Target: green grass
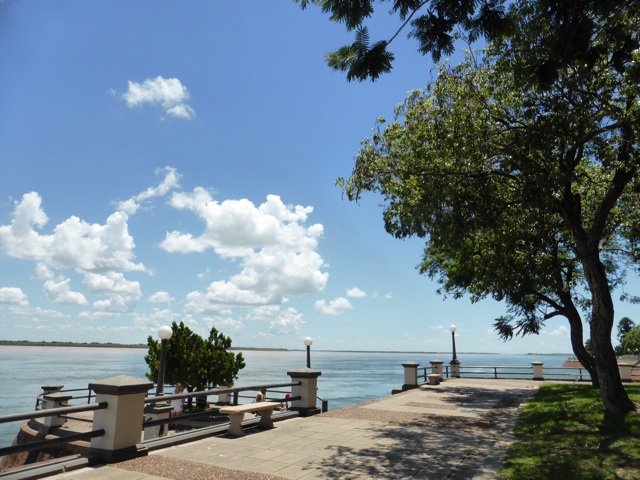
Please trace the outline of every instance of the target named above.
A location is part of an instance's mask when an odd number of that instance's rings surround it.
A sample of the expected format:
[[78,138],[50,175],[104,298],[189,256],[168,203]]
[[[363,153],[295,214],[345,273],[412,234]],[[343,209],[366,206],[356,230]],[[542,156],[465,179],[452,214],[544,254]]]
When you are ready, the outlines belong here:
[[[623,419],[614,420],[606,416],[599,392],[588,385],[557,384],[542,386],[536,396],[526,407],[520,416],[515,427],[516,442],[510,449],[500,476],[502,480],[548,479],[577,480],[640,479],[640,413],[629,414]],[[633,402],[640,403],[640,386],[629,385],[625,388]]]

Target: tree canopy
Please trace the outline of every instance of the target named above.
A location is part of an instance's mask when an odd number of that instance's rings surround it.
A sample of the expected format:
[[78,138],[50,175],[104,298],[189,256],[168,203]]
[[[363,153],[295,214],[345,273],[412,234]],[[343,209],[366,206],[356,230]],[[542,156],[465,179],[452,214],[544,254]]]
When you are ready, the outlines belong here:
[[634,354],[640,354],[640,326],[637,326],[632,329],[625,335],[624,342],[624,346],[627,353]]
[[631,319],[627,317],[623,317],[619,322],[617,328],[617,337],[619,344],[615,349],[617,355],[628,353],[627,352],[625,344],[625,340],[626,334],[630,331],[635,327],[635,323]]
[[[227,352],[233,341],[212,327],[209,337],[205,340],[182,323],[173,322],[172,327],[173,334],[167,344],[165,371],[165,381],[169,384],[181,383],[188,391],[201,390],[222,385],[232,386],[240,371],[245,365],[242,353]],[[158,372],[161,349],[161,343],[149,335],[147,342],[149,350],[145,357],[145,361],[149,367],[149,371],[146,375],[149,380],[156,381]]]
[[[490,42],[483,55],[469,55],[461,66],[442,65],[436,79],[423,91],[414,92],[397,111],[397,119],[389,125],[381,118],[375,135],[364,142],[349,180],[339,179],[349,199],[358,200],[365,191],[379,192],[384,198],[385,229],[395,237],[419,236],[426,240],[420,271],[440,281],[444,291],[457,296],[469,292],[474,300],[488,296],[507,301],[511,313],[495,323],[504,338],[517,333],[536,333],[544,321],[557,314],[568,318],[572,328],[572,346],[582,346],[579,355],[589,355],[583,348],[579,308],[588,313],[597,375],[607,411],[619,415],[634,409],[622,386],[611,341],[614,311],[611,290],[624,283],[626,267],[637,264],[640,226],[637,215],[640,188],[638,146],[640,130],[640,65],[638,5],[626,12],[612,7],[608,17],[591,2],[585,2],[584,14],[596,35],[588,38],[589,59],[577,54],[560,61],[558,56],[550,56],[552,75],[541,75],[540,65],[557,30],[547,2],[517,2],[506,14],[513,31]],[[634,47],[621,61],[619,38],[610,32],[621,31]],[[575,328],[580,338],[573,338]]]
[[[345,72],[348,80],[376,80],[379,76],[392,70],[394,58],[391,46],[401,33],[417,41],[417,50],[424,55],[429,54],[437,61],[454,51],[456,39],[462,34],[471,42],[483,37],[489,41],[509,38],[518,31],[518,21],[508,14],[509,1],[503,0],[396,0],[379,15],[389,15],[397,19],[397,27],[389,33],[387,38],[371,42],[366,24],[376,13],[376,9],[386,7],[389,2],[382,0],[293,0],[304,9],[311,4],[319,5],[323,12],[329,14],[331,21],[343,23],[348,31],[355,31],[353,43],[328,52],[325,57],[329,66],[335,70]],[[527,58],[527,68],[545,83],[553,79],[565,65],[576,62],[589,64],[602,53],[602,47],[593,39],[607,39],[607,52],[618,66],[622,67],[637,47],[637,36],[618,22],[618,17],[637,14],[638,6],[636,0],[538,0],[524,2],[534,8],[545,24],[545,34],[542,42],[535,45],[538,55]]]

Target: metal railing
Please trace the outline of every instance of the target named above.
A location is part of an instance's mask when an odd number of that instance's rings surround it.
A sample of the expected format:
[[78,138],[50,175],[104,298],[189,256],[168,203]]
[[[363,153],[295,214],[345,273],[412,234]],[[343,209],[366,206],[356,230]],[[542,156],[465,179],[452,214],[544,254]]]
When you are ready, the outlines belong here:
[[[169,402],[175,399],[203,398],[205,406],[209,405],[209,409],[183,414],[178,417],[173,417],[153,419],[143,415],[141,419],[141,431],[146,428],[216,415],[216,405],[206,401],[210,395],[229,395],[229,404],[238,405],[245,399],[253,400],[256,395],[242,395],[247,392],[260,392],[263,388],[267,390],[267,399],[271,401],[278,401],[284,404],[290,402],[301,400],[301,396],[284,396],[289,392],[279,389],[301,385],[299,381],[282,383],[213,389],[158,396],[151,395],[144,400],[145,405],[152,405],[162,402]],[[36,407],[34,411],[17,413],[0,416],[0,423],[6,423],[52,417],[70,418],[68,414],[93,411],[108,408],[107,402],[63,406],[55,408],[43,408],[47,401],[44,397],[53,391],[37,394]],[[35,451],[62,445],[81,440],[88,440],[105,434],[104,428],[80,433],[70,433],[60,437],[46,440],[37,440],[32,442],[0,448],[0,457],[27,451]],[[79,395],[72,395],[70,400],[85,400],[89,402],[96,397],[91,389],[61,389],[54,392],[63,394],[83,392]],[[93,420],[73,417],[77,421],[91,422]],[[218,420],[222,422],[228,417],[220,415]],[[328,402],[323,401],[323,407]],[[56,427],[46,427],[51,430]]]
[[[6,423],[24,420],[57,416],[64,414],[93,411],[108,408],[107,402],[101,402],[92,404],[60,407],[29,412],[18,413],[0,416],[0,423]],[[69,443],[75,441],[88,439],[104,435],[105,431],[100,429],[66,436],[58,438],[38,441],[2,448],[0,448],[0,456],[4,456],[20,452],[38,450]]]
[[[510,365],[490,366],[477,365],[470,366],[460,364],[459,371],[461,377],[473,378],[514,379],[522,379],[533,378],[533,366],[527,366]],[[543,372],[544,378],[549,380],[568,379],[579,381],[590,381],[590,375],[586,369],[577,367],[544,367]],[[427,383],[429,374],[436,373],[434,367],[417,367],[417,378],[419,384]],[[451,378],[451,367],[448,365],[442,365],[442,378]],[[632,369],[632,375],[640,376],[640,366]]]

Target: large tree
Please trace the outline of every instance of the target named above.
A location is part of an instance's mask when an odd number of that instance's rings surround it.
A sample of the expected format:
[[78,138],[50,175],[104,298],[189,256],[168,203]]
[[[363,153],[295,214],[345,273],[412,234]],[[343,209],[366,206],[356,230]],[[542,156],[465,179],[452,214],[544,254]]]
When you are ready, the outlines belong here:
[[[446,291],[505,299],[513,312],[496,324],[507,337],[514,321],[523,333],[534,332],[550,315],[563,315],[570,320],[574,349],[583,342],[573,334],[582,325],[574,306],[589,308],[589,322],[598,380],[607,412],[620,416],[634,409],[622,385],[611,340],[614,317],[612,290],[624,281],[625,265],[637,261],[640,224],[637,219],[640,116],[640,53],[638,49],[639,7],[609,12],[614,18],[589,11],[593,2],[585,2],[584,14],[592,32],[599,32],[579,48],[584,54],[567,57],[564,64],[542,54],[553,50],[555,29],[547,2],[520,2],[511,7],[507,20],[516,27],[509,36],[491,41],[483,59],[471,57],[459,68],[443,67],[434,83],[424,93],[414,93],[398,112],[398,119],[364,143],[350,179],[342,182],[350,199],[358,199],[364,191],[380,192],[385,198],[385,226],[397,238],[416,235],[427,239],[421,270],[439,279]],[[627,43],[628,56],[618,55],[621,39]]]
[[[213,388],[220,385],[232,386],[240,370],[245,366],[242,354],[227,351],[231,346],[231,339],[212,328],[209,336],[206,340],[183,324],[172,323],[172,335],[167,344],[165,374],[165,381],[170,384],[181,383],[189,392],[209,388]],[[157,379],[161,349],[161,343],[149,335],[147,342],[149,351],[144,359],[149,367],[147,378],[154,381]]]
[[[488,41],[509,37],[518,31],[517,22],[506,13],[507,0],[394,0],[390,3],[386,0],[293,0],[304,9],[311,4],[319,5],[324,13],[329,14],[332,21],[343,23],[348,31],[355,31],[354,42],[328,52],[325,56],[328,65],[335,70],[345,72],[348,80],[376,80],[380,75],[391,71],[394,59],[392,44],[403,34],[416,41],[418,51],[424,55],[430,54],[435,61],[454,52],[459,31],[464,32],[470,41],[485,37]],[[542,14],[547,26],[548,34],[542,43],[535,44],[536,55],[528,58],[528,65],[544,82],[556,77],[557,70],[574,61],[588,62],[601,53],[601,44],[592,40],[606,35],[616,41],[606,46],[614,61],[621,65],[629,58],[637,39],[635,33],[619,27],[616,17],[623,14],[638,15],[638,0],[531,0],[524,3],[532,5]],[[371,42],[367,22],[377,14],[397,18],[396,26],[382,39]],[[379,6],[382,12],[375,12]]]

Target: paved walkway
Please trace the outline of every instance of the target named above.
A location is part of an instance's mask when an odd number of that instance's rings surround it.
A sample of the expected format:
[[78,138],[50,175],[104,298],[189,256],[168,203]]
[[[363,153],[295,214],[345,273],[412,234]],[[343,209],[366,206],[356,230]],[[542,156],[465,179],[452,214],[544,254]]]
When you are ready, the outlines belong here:
[[511,439],[513,423],[522,404],[528,400],[542,382],[519,380],[451,379],[437,386],[427,386],[367,403],[308,418],[297,418],[276,423],[276,428],[269,430],[250,429],[244,437],[219,436],[151,452],[148,456],[111,465],[88,468],[48,477],[52,479],[79,480],[121,479],[125,480],[282,479],[467,479],[484,480],[495,479],[501,467],[501,460]]

